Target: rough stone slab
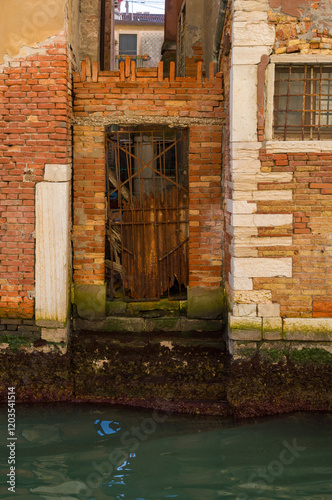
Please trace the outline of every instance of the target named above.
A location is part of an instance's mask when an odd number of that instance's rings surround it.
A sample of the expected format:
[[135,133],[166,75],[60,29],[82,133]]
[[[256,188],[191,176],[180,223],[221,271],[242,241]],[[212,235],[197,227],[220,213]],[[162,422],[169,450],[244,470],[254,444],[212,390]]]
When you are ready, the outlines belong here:
[[223,325],[222,320],[203,320],[195,319],[181,318],[181,331],[186,332],[194,331],[195,332],[221,331],[222,331]]
[[312,341],[316,342],[319,341],[332,341],[332,318],[285,318],[283,326],[284,338],[287,340]]
[[276,303],[265,303],[263,304],[258,304],[258,316],[265,317],[280,317],[280,305]]
[[68,339],[68,328],[41,328],[41,339],[45,340],[48,342],[63,342],[67,343]]
[[262,334],[260,330],[237,330],[233,331],[232,329],[230,338],[234,341],[238,341],[240,340],[253,342],[251,341],[261,341],[262,339]]
[[47,164],[45,165],[44,176],[44,181],[51,182],[67,182],[71,180],[71,166],[68,164]]
[[145,331],[150,332],[171,331],[169,332],[181,331],[181,319],[177,317],[166,317],[162,318],[151,318],[145,319]]
[[136,318],[130,317],[126,318],[114,317],[107,317],[104,322],[103,330],[112,332],[141,332],[145,331],[145,319],[141,318]]

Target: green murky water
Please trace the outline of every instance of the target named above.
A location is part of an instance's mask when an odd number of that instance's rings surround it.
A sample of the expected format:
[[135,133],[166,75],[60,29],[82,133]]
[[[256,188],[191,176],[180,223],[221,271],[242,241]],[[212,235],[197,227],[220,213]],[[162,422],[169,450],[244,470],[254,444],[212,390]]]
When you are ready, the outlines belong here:
[[[332,500],[332,414],[297,414],[236,423],[215,418],[203,418],[169,415],[162,412],[138,411],[101,406],[76,406],[38,407],[24,408],[17,406],[15,440],[8,436],[6,407],[0,407],[1,465],[0,499],[91,500],[162,500],[166,499],[189,500],[236,499],[275,500]],[[15,458],[15,469],[10,478],[8,460]],[[14,490],[7,490],[15,483]]]

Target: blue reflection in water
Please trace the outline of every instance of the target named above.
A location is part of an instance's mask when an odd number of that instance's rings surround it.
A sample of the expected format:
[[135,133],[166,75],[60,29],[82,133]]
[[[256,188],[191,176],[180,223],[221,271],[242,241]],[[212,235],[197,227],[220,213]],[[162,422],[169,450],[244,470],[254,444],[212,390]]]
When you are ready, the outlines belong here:
[[[107,407],[62,407],[56,408],[17,408],[17,435],[16,489],[15,495],[8,492],[6,481],[8,466],[6,459],[0,461],[0,500],[73,500],[163,500],[167,499],[188,500],[214,500],[220,498],[240,500],[332,500],[332,414],[298,414],[237,424],[219,419],[170,416],[163,420],[161,412],[153,421],[151,412],[131,411]],[[7,437],[7,420],[4,411],[0,416],[0,447],[6,451]]]
[[119,427],[120,423],[110,420],[111,421],[102,420],[104,421],[97,420],[93,423],[100,428],[97,430],[98,434],[102,436],[106,435],[115,434],[115,433],[120,431],[122,427]]

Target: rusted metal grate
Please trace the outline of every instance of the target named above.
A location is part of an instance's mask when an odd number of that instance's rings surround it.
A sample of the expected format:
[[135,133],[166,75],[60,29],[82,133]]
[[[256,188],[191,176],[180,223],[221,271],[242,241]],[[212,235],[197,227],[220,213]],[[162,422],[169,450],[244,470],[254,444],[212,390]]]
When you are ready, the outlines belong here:
[[303,64],[301,65],[277,65],[275,69],[274,117],[274,137],[285,140],[294,139],[310,140],[317,139],[328,139],[332,138],[332,65],[314,64]]
[[108,291],[111,298],[119,297],[120,292],[124,300],[157,300],[166,295],[170,298],[183,297],[188,283],[188,171],[187,162],[187,131],[162,129],[153,131],[141,130],[120,130],[108,133],[106,140],[107,172],[108,224],[107,228],[109,248],[106,260]]

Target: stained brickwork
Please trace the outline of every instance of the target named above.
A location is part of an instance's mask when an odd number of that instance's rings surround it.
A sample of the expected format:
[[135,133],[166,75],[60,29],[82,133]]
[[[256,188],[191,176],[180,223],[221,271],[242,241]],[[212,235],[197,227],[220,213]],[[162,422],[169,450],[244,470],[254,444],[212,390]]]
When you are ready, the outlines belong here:
[[34,237],[35,223],[35,184],[43,180],[43,172],[45,164],[70,162],[70,98],[71,88],[69,76],[69,64],[65,34],[61,33],[46,43],[40,44],[39,48],[26,57],[17,57],[0,66],[0,111],[3,117],[0,123],[0,225],[0,317],[11,317],[32,318],[34,314],[34,302],[33,298],[35,245]]
[[214,67],[211,67],[210,77],[203,80],[201,63],[196,68],[196,77],[176,78],[174,63],[171,64],[170,78],[164,78],[162,62],[156,69],[136,69],[134,62],[127,58],[126,64],[122,63],[119,72],[99,72],[97,63],[89,64],[83,63],[81,72],[74,75],[74,89],[75,93],[74,108],[75,119],[74,134],[74,282],[82,284],[99,284],[103,283],[104,267],[105,213],[104,200],[105,178],[104,143],[104,128],[109,124],[130,125],[162,124],[189,128],[190,231],[189,252],[190,286],[216,287],[221,284],[221,251],[222,229],[221,192],[221,134],[223,117],[221,74],[214,75]]
[[[259,201],[257,205],[258,213],[281,214],[293,214],[293,225],[274,228],[269,234],[265,232],[260,236],[268,236],[276,241],[274,245],[259,248],[259,257],[292,257],[293,263],[293,273],[292,278],[286,278],[276,277],[272,279],[254,278],[254,289],[272,290],[272,301],[279,303],[281,316],[294,317],[326,317],[331,316],[332,274],[331,264],[332,254],[332,201],[331,197],[332,173],[332,154],[293,153],[283,154],[266,154],[262,148],[260,157],[262,164],[262,168],[267,169],[271,172],[292,172],[292,180],[283,184],[277,183],[278,190],[293,190],[293,197],[288,201]],[[281,248],[278,244],[280,237],[289,235],[292,230],[292,244]],[[277,188],[271,183],[260,183],[259,190],[264,191]]]

